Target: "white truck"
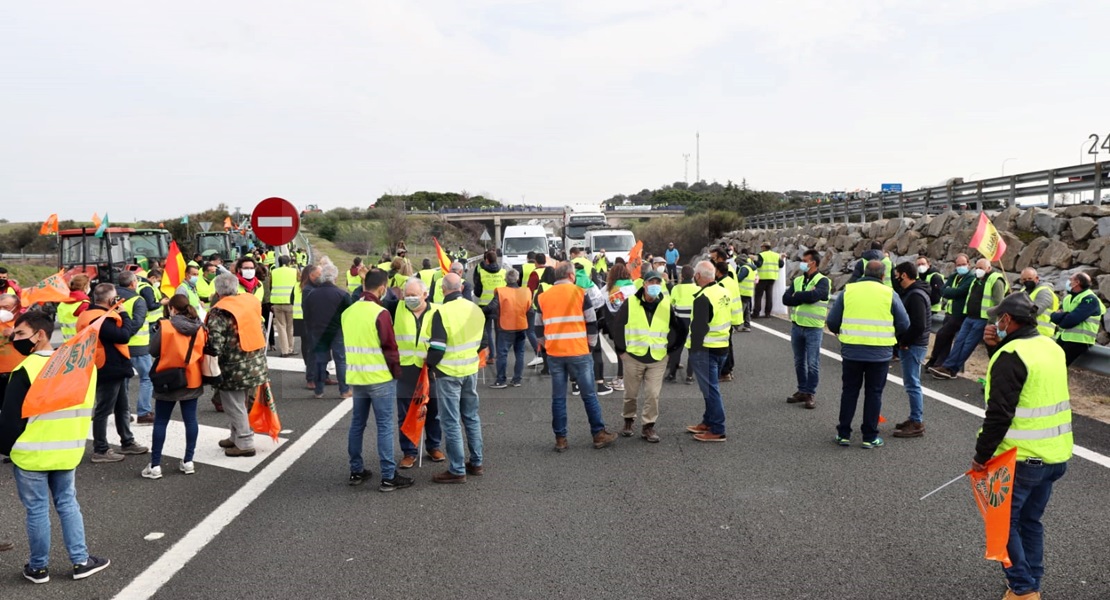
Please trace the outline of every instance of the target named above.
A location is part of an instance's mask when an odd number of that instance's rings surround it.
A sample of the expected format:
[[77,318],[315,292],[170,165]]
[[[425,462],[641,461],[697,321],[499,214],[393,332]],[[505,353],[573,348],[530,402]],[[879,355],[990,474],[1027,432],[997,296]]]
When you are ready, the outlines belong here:
[[574,248],[586,248],[586,234],[589,229],[607,226],[607,220],[604,213],[597,209],[569,208],[565,211],[563,232],[564,242],[564,251],[568,253]]
[[630,231],[622,229],[591,229],[585,233],[585,249],[592,261],[596,260],[599,250],[605,250],[607,261],[611,266],[618,256],[627,262],[629,257],[629,252],[636,243],[635,235]]
[[502,240],[502,264],[507,268],[515,268],[520,269],[523,264],[527,262],[527,256],[528,252],[548,253],[549,247],[547,235],[543,227],[538,225],[513,225],[505,228]]

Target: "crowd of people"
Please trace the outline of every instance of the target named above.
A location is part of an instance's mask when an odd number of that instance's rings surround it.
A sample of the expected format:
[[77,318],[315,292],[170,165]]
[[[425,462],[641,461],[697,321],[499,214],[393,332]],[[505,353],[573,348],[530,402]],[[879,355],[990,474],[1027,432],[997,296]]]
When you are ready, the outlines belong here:
[[[703,260],[684,265],[672,243],[660,255],[612,262],[572,247],[567,261],[551,261],[542,253],[531,253],[519,269],[503,267],[495,251],[486,252],[467,280],[465,263],[456,259],[446,274],[428,258],[414,269],[402,244],[373,267],[356,258],[344,273],[326,256],[312,264],[268,250],[238,258],[229,269],[216,254],[188,264],[185,279],[172,296],[162,296],[160,270],[120,273],[117,282],[90,286],[87,276],[72,277],[70,300],[59,305],[56,322],[68,339],[105,315],[97,340],[96,373],[82,406],[28,422],[20,412],[31,384],[50,356],[54,319],[41,310],[23,310],[16,295],[0,293],[0,393],[0,453],[12,457],[20,497],[27,509],[31,556],[23,575],[36,583],[48,581],[49,499],[54,498],[76,579],[104,569],[110,562],[87,554],[72,472],[84,457],[84,432],[93,424],[93,464],[124,461],[128,455],[151,455],[140,476],[162,478],[162,450],[171,413],[179,406],[187,443],[178,471],[196,474],[197,406],[206,385],[214,388],[213,405],[227,415],[229,436],[218,443],[230,457],[254,456],[254,435],[247,418],[253,395],[268,383],[267,348],[290,358],[299,338],[307,388],[320,400],[330,384],[354,404],[348,439],[349,486],[361,485],[375,476],[361,455],[371,409],[375,418],[380,492],[412,487],[415,480],[400,473],[418,462],[422,446],[430,461],[448,463],[431,481],[455,485],[485,474],[477,376],[491,350],[495,360],[493,390],[521,385],[527,365],[550,377],[554,451],[568,451],[567,393],[581,397],[596,450],[637,433],[649,444],[661,441],[659,402],[664,383],[677,383],[685,349],[685,384],[697,384],[705,404],[701,419],[683,428],[698,442],[727,442],[722,386],[734,380],[738,334],[752,332],[752,320],[771,317],[774,287],[788,260],[766,243],[756,252],[714,246]],[[1070,293],[1061,301],[1032,268],[1022,271],[1016,293],[987,260],[960,255],[946,278],[924,257],[894,265],[877,242],[861,256],[849,281],[835,300],[818,251],[804,251],[780,301],[789,311],[797,386],[786,402],[816,408],[823,332],[837,334],[844,363],[836,445],[850,446],[859,396],[863,391],[862,448],[883,447],[878,424],[889,363],[899,360],[908,400],[908,418],[894,427],[895,438],[920,438],[925,432],[920,373],[955,378],[980,342],[992,353],[986,380],[987,415],[973,455],[973,469],[1014,445],[1020,448],[1011,557],[1019,557],[1006,573],[1015,594],[1036,592],[1040,572],[1037,527],[1053,482],[1063,475],[1072,450],[1066,367],[1094,342],[1104,309],[1084,272],[1071,276]],[[397,434],[423,381],[429,389],[421,440]],[[139,377],[136,424],[153,425],[152,448],[139,445],[132,434],[127,380]],[[620,429],[608,428],[597,397],[623,390]],[[618,357],[615,377],[605,379],[601,337],[607,335]],[[946,315],[929,351],[932,314]],[[110,445],[106,424],[114,416],[118,445]],[[397,462],[393,448],[397,437],[403,454]],[[536,357],[524,363],[526,344]]]

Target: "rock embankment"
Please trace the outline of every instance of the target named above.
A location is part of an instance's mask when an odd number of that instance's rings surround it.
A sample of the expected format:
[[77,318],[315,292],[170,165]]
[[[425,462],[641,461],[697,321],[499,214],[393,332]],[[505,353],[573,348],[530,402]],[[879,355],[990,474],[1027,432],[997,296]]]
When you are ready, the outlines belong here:
[[[946,213],[934,216],[886,219],[867,223],[822,223],[775,230],[750,229],[731,232],[712,244],[733,244],[738,250],[746,248],[758,253],[761,242],[768,242],[788,260],[788,272],[792,272],[803,250],[814,249],[822,253],[820,270],[832,279],[835,290],[839,290],[847,281],[858,257],[876,240],[881,242],[895,264],[924,254],[945,275],[954,271],[953,261],[959,253],[966,253],[974,259],[978,256],[968,245],[977,227],[978,213]],[[1016,281],[1021,270],[1027,267],[1035,268],[1043,281],[1050,283],[1061,294],[1065,293],[1068,278],[1077,271],[1087,272],[1092,278],[1095,291],[1106,304],[1110,298],[1110,207],[1074,206],[1061,210],[1008,208],[993,215],[992,220],[1009,247],[1000,262],[1011,283]],[[1104,318],[1098,342],[1105,345],[1110,341],[1110,311]]]

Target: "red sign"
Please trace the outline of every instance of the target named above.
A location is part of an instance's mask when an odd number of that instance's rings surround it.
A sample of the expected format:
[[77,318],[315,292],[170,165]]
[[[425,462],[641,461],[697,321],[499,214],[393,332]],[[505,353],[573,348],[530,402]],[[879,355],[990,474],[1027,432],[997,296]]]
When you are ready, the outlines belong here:
[[263,243],[273,246],[280,246],[291,242],[298,233],[300,218],[296,208],[289,202],[281,198],[273,197],[264,200],[257,205],[251,214],[251,222],[254,234]]

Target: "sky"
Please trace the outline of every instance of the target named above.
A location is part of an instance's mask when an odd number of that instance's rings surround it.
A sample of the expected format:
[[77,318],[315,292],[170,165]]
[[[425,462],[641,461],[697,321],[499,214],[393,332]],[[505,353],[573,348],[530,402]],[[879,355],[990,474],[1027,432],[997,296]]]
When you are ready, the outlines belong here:
[[850,190],[900,182],[908,189],[936,185],[949,177],[982,178],[1091,162],[1089,135],[1110,136],[1104,58],[1110,3],[1094,0],[790,0],[541,0],[210,1],[171,3],[123,0],[61,1],[0,4],[0,202],[9,221],[36,221],[56,211],[61,218],[86,219],[95,211],[117,220],[166,219],[222,204],[248,210],[265,197],[282,196],[298,206],[366,207],[383,194],[461,190],[514,204],[581,205],[678,181],[745,181],[755,190]]

